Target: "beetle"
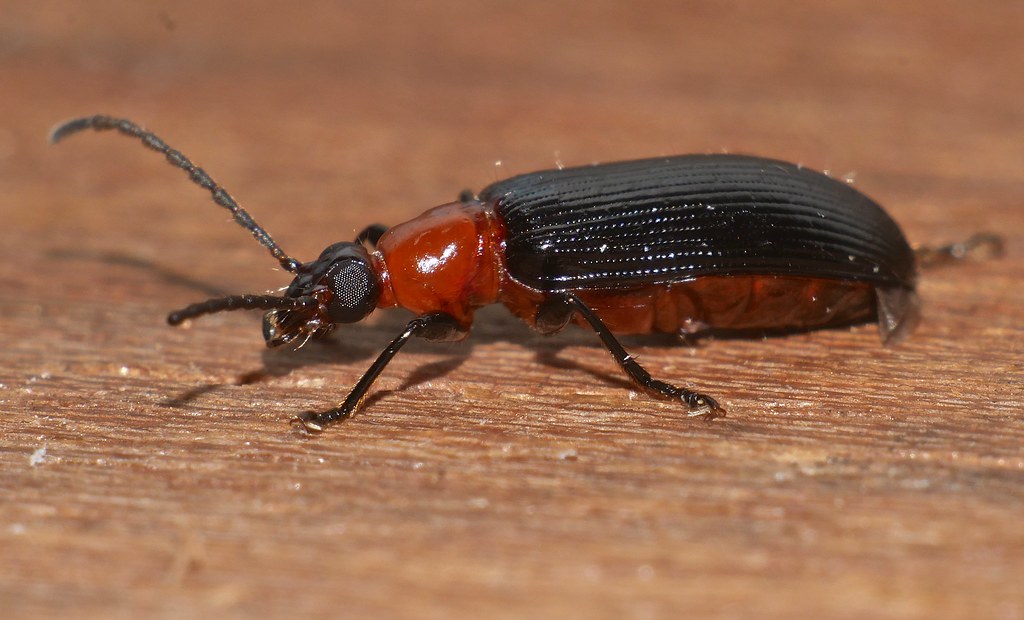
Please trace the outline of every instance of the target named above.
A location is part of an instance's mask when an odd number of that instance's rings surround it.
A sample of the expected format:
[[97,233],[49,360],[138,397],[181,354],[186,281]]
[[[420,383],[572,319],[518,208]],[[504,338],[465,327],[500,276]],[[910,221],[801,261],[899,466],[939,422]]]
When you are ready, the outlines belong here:
[[477,308],[499,302],[535,330],[550,335],[573,323],[592,329],[628,377],[643,391],[687,405],[690,415],[714,419],[726,411],[712,396],[655,379],[621,345],[616,335],[661,332],[686,334],[706,331],[800,329],[804,330],[877,320],[882,341],[891,345],[907,337],[919,319],[920,302],[915,290],[919,258],[935,262],[999,240],[982,234],[962,244],[914,252],[896,223],[878,204],[849,185],[799,165],[742,154],[687,155],[539,171],[501,181],[393,227],[370,225],[353,240],[331,244],[314,261],[302,262],[285,253],[269,234],[207,173],[155,135],[126,119],[97,115],[64,122],[51,132],[51,143],[82,130],[113,130],[137,139],[183,170],[263,246],[294,278],[283,295],[231,295],[190,305],[167,316],[172,326],[206,314],[239,309],[264,309],[263,333],[267,347],[298,345],[329,335],[338,324],[357,323],[376,309],[403,307],[416,315],[360,378],[341,405],[323,412],[303,413],[292,420],[310,433],[351,415],[384,368],[411,337],[440,342],[465,339]]

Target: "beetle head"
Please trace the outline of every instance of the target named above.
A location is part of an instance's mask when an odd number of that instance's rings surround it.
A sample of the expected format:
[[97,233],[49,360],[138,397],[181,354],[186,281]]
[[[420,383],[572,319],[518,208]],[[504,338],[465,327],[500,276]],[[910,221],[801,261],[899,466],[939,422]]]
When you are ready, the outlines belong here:
[[178,325],[191,318],[223,311],[249,309],[267,309],[263,319],[263,333],[268,348],[295,342],[300,347],[311,338],[327,336],[336,324],[357,322],[373,312],[382,291],[367,250],[359,244],[343,242],[328,247],[316,260],[309,263],[290,262],[296,276],[283,296],[253,295],[235,295],[193,304],[168,316],[168,323]]
[[381,288],[367,251],[360,243],[340,242],[327,247],[315,261],[303,264],[285,293],[284,298],[300,301],[295,307],[269,310],[263,317],[263,334],[268,347],[275,347],[297,341],[301,344],[311,337],[322,337],[331,332],[336,324],[358,322],[370,314],[376,307]]

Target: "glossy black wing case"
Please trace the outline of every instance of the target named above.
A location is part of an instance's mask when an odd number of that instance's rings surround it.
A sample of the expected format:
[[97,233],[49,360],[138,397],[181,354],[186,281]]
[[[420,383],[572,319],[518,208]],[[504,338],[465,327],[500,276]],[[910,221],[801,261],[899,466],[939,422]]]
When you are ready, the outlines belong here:
[[784,162],[741,155],[688,155],[533,172],[493,184],[482,191],[479,199],[492,205],[506,227],[505,261],[510,276],[528,286],[544,291],[641,287],[650,284],[688,280],[706,275],[781,275],[866,281],[885,291],[901,289],[912,295],[915,278],[914,254],[897,225],[876,203],[848,185],[811,170]]

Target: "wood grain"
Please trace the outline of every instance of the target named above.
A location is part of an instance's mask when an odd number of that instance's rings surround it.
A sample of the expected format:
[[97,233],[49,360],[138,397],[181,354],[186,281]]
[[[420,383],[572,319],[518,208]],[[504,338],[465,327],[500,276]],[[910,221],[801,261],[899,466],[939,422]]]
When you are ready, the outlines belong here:
[[[1024,617],[1024,420],[1024,299],[1023,81],[1024,10],[1018,2],[746,2],[735,2],[301,3],[173,3],[4,3],[0,58],[5,94],[0,99],[0,360],[0,605],[6,617],[336,616],[341,617]],[[926,317],[916,334],[900,347],[883,349],[872,326],[761,340],[712,340],[690,348],[638,337],[627,344],[659,376],[696,385],[721,399],[731,416],[710,424],[685,419],[676,407],[634,394],[592,336],[581,330],[541,339],[497,307],[481,312],[469,342],[442,346],[414,343],[395,360],[358,417],[316,438],[301,436],[285,423],[296,412],[334,405],[407,317],[388,313],[293,354],[263,351],[257,315],[218,315],[177,330],[164,325],[165,312],[220,292],[263,292],[288,283],[271,259],[179,173],[124,137],[84,134],[50,149],[45,132],[61,119],[101,112],[133,117],[200,162],[293,254],[305,259],[373,221],[394,223],[507,175],[552,166],[665,154],[730,150],[796,161],[843,176],[855,171],[857,186],[886,206],[913,241],[935,243],[994,229],[1008,240],[1005,258],[931,271],[920,282]]]

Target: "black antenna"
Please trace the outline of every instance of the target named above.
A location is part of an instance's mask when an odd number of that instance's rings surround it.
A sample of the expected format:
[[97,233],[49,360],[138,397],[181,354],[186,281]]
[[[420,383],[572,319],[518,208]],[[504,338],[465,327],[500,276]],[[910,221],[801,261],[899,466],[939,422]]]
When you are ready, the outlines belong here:
[[219,205],[231,211],[237,223],[251,232],[255,239],[270,251],[273,256],[286,271],[297,274],[302,267],[302,263],[286,254],[263,228],[259,226],[247,212],[241,207],[236,202],[224,188],[220,186],[201,168],[195,165],[181,152],[171,148],[160,138],[128,120],[102,115],[97,115],[68,121],[56,127],[50,134],[50,142],[55,144],[68,135],[87,129],[99,131],[114,129],[123,134],[141,139],[144,146],[164,154],[169,163],[186,171],[192,182],[211,192],[214,201]]
[[170,325],[178,325],[186,320],[203,315],[226,311],[253,309],[278,309],[297,310],[305,308],[316,303],[315,297],[307,296],[295,298],[245,294],[212,299],[190,305],[183,309],[169,313],[167,320]]

